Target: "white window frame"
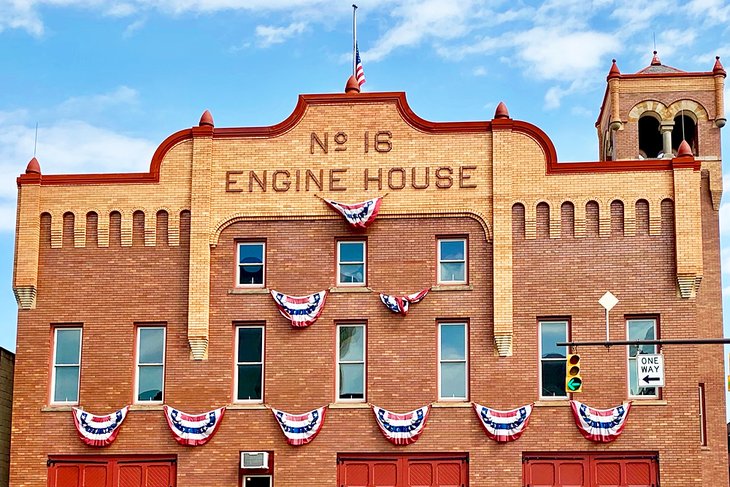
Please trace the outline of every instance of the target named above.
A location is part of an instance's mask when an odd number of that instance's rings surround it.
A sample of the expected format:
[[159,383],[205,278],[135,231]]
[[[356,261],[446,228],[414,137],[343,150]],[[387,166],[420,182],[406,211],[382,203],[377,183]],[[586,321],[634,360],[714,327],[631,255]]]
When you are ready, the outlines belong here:
[[[163,404],[165,397],[165,370],[166,348],[166,327],[157,325],[149,326],[146,325],[136,326],[136,340],[135,363],[135,377],[134,404]],[[162,393],[162,399],[157,401],[153,400],[139,400],[139,376],[140,368],[147,366],[162,366],[162,385],[161,389]],[[163,333],[162,363],[140,363],[141,331],[143,329],[162,329]]]
[[[337,325],[336,330],[336,355],[335,392],[336,402],[347,403],[363,403],[367,401],[367,327],[365,323],[342,323]],[[340,364],[363,364],[363,398],[340,398]],[[349,328],[360,327],[363,329],[363,349],[362,354],[363,358],[361,361],[351,360],[342,361],[340,357],[340,330],[345,327],[351,327]]]
[[[239,403],[258,404],[263,403],[265,395],[265,344],[266,340],[265,335],[265,325],[236,325],[235,330],[234,365],[234,374],[233,395],[234,403]],[[261,399],[238,399],[238,380],[239,376],[238,371],[239,365],[261,365]],[[258,362],[238,362],[239,340],[239,329],[250,329],[257,328],[261,329],[261,360]]]
[[[264,288],[266,284],[266,241],[238,241],[236,247],[236,287],[245,288]],[[249,284],[245,284],[240,283],[241,273],[241,267],[245,265],[250,266],[259,264],[243,264],[240,260],[240,248],[243,246],[261,246],[262,250],[262,261],[261,265],[262,269],[262,283]]]
[[[452,322],[438,322],[437,344],[438,352],[438,369],[437,373],[438,379],[438,401],[463,402],[468,401],[469,395],[469,325],[467,321],[459,322],[456,321]],[[465,396],[461,397],[446,397],[442,396],[442,375],[441,370],[444,363],[463,363],[465,375],[464,378],[465,383],[464,386]],[[453,326],[455,325],[463,325],[464,329],[464,359],[442,359],[442,326]]]
[[[631,392],[631,377],[630,370],[632,361],[636,362],[636,358],[630,358],[630,346],[626,346],[627,370],[626,368],[627,378],[626,384],[627,386],[627,394],[628,398],[638,400],[657,400],[660,396],[660,388],[656,386],[653,387],[655,394],[633,395]],[[629,331],[630,329],[630,323],[633,321],[653,321],[654,333],[655,340],[659,338],[658,331],[658,321],[656,317],[638,317],[627,319],[625,320],[626,326],[626,334],[627,340],[631,340]],[[659,353],[659,349],[658,345],[648,345],[653,346],[654,350],[652,353]],[[637,371],[637,382],[638,380],[638,369]],[[639,389],[638,384],[637,385],[637,389]],[[648,389],[644,387],[643,389]]]
[[[79,403],[80,393],[81,360],[82,358],[83,332],[83,328],[78,326],[70,327],[64,326],[54,327],[53,342],[53,351],[51,376],[51,386],[50,403],[56,405],[75,405]],[[77,401],[55,401],[56,379],[56,367],[78,367],[79,371],[77,383]],[[69,364],[56,364],[56,358],[58,342],[58,330],[79,330],[79,355],[77,365]]]
[[[437,238],[437,280],[438,284],[456,285],[468,283],[468,242],[467,238],[460,237],[458,238]],[[443,260],[441,256],[441,246],[442,242],[462,242],[464,247],[464,260]],[[464,266],[464,280],[443,280],[441,273],[441,263],[461,263],[463,262]]]
[[[367,240],[337,240],[337,270],[336,281],[338,287],[362,287],[367,285]],[[363,264],[363,282],[344,282],[340,281],[341,271],[340,273],[342,263],[341,260],[341,245],[344,244],[350,244],[357,243],[362,244],[363,252],[363,260],[360,262],[346,262],[345,265],[356,264]]]
[[566,400],[570,398],[569,394],[565,391],[565,395],[555,396],[543,396],[543,379],[542,368],[543,361],[566,362],[569,351],[568,347],[565,347],[566,359],[550,358],[543,358],[543,342],[542,327],[546,324],[564,324],[566,340],[570,337],[570,324],[569,320],[559,320],[561,319],[549,320],[538,320],[538,358],[539,362],[538,367],[538,392],[540,400]]

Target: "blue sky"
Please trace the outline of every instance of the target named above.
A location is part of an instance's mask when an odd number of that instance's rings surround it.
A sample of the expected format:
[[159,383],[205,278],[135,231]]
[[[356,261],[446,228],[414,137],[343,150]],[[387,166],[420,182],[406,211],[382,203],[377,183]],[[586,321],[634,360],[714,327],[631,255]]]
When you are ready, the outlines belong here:
[[[326,0],[0,0],[0,283],[0,346],[15,350],[16,307],[11,288],[16,189],[15,180],[33,155],[35,124],[39,124],[37,155],[44,173],[147,171],[153,150],[168,134],[197,124],[202,111],[210,108],[217,127],[277,124],[293,111],[298,93],[341,92],[351,71],[351,3]],[[649,64],[655,40],[662,63],[688,71],[710,71],[718,54],[730,71],[730,2],[718,0],[560,0],[543,2],[476,0],[447,1],[360,0],[358,12],[358,38],[367,81],[363,91],[405,91],[416,114],[433,121],[491,119],[498,101],[505,101],[512,117],[532,122],[545,130],[555,143],[560,160],[596,160],[596,121],[612,57],[624,73],[633,73]],[[730,206],[726,202],[720,207],[725,309],[730,299]],[[730,147],[730,127],[723,128],[723,146]],[[730,170],[724,166],[726,188],[730,186]],[[730,90],[726,90],[726,104],[730,106]]]

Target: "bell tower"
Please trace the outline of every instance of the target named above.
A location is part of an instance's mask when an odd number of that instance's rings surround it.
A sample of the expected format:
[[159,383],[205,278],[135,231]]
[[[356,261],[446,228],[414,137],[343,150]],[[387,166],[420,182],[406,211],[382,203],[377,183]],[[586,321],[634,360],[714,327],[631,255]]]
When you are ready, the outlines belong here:
[[678,155],[681,142],[686,141],[694,158],[720,160],[720,129],[726,124],[723,95],[726,72],[717,56],[712,70],[707,72],[687,72],[662,64],[655,50],[650,65],[633,74],[622,74],[614,59],[607,77],[607,86],[596,126],[599,140],[599,160],[606,161],[649,159],[671,159]]

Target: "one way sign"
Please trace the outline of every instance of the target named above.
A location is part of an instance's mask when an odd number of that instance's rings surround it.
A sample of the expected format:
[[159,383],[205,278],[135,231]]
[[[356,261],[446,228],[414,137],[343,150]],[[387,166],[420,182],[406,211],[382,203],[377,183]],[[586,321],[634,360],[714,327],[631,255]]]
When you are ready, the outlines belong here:
[[638,387],[661,387],[665,385],[663,355],[659,354],[637,354],[638,382]]

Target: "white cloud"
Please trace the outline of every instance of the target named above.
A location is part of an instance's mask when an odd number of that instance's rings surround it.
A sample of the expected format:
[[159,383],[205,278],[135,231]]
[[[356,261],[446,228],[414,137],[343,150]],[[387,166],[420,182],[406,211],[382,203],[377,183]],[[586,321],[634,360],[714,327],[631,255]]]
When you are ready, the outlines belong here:
[[146,23],[146,18],[140,18],[129,24],[124,30],[121,37],[127,38],[131,37],[135,33],[143,27]]
[[306,23],[302,22],[296,22],[284,27],[277,27],[260,25],[256,27],[255,32],[258,39],[258,45],[261,47],[266,47],[284,42],[295,35],[303,33],[306,29]]
[[[722,203],[720,207],[719,213],[719,217],[720,231],[721,236],[726,236],[730,237],[730,203]],[[728,177],[723,176],[723,192],[727,194],[727,190],[730,185],[728,182]],[[730,258],[730,248],[727,249]],[[730,267],[728,267],[728,271],[730,271]]]
[[722,0],[692,0],[687,5],[687,9],[690,14],[707,25],[725,24],[730,20],[730,4]]
[[723,288],[722,291],[723,298],[727,298],[730,297],[730,286],[727,286]]
[[487,75],[487,69],[483,66],[478,66],[473,69],[472,73],[473,75],[478,77],[482,77]]
[[723,274],[730,274],[730,247],[721,247],[721,266]]
[[63,116],[79,117],[83,117],[90,112],[99,112],[109,108],[114,108],[122,106],[136,106],[139,102],[139,95],[138,91],[132,88],[122,85],[110,92],[98,94],[72,97],[64,101],[56,108],[57,112]]

